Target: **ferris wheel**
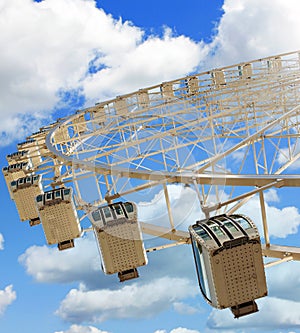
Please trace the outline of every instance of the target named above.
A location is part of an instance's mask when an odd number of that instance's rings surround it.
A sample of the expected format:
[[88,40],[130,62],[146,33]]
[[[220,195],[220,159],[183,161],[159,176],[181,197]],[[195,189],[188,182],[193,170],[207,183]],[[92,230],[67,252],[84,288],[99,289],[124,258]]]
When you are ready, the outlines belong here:
[[[245,221],[236,214],[256,194],[259,198],[264,242],[258,255],[276,259],[264,265],[269,266],[290,260],[300,260],[300,247],[270,244],[267,216],[263,192],[271,188],[300,187],[300,174],[291,174],[293,164],[300,156],[299,136],[300,130],[300,51],[241,63],[192,75],[139,90],[76,112],[75,114],[42,128],[18,145],[18,151],[7,156],[9,166],[2,168],[12,198],[16,203],[21,220],[29,220],[31,225],[42,223],[48,244],[58,244],[60,250],[74,246],[74,239],[81,236],[83,231],[95,230],[106,274],[118,272],[121,281],[138,276],[136,267],[147,263],[146,253],[182,244],[191,244],[192,232],[182,228],[182,221],[174,213],[174,205],[180,206],[180,196],[173,202],[170,184],[182,191],[187,188],[192,191],[199,211],[198,235],[204,247],[208,238],[217,239],[212,226],[223,232],[233,241],[236,237],[226,224],[243,233],[237,237],[245,243],[245,237],[252,239],[249,232],[236,221]],[[111,268],[112,261],[117,261],[119,266],[126,262],[130,265],[130,255],[120,258],[119,254],[130,249],[115,240],[119,238],[134,239],[135,251],[140,254],[132,259],[135,263],[133,268],[120,270]],[[164,207],[153,204],[150,210],[163,212],[154,221],[140,218],[145,202],[159,195],[163,197]],[[146,249],[143,240],[147,235],[166,241]],[[250,313],[249,304],[243,300],[245,311],[236,308],[233,312],[237,316]],[[130,221],[118,232],[118,221]],[[188,219],[189,211],[183,207],[183,218]],[[246,221],[256,230],[249,218],[245,217]],[[194,219],[188,225],[195,225]],[[104,238],[104,233],[112,238]]]

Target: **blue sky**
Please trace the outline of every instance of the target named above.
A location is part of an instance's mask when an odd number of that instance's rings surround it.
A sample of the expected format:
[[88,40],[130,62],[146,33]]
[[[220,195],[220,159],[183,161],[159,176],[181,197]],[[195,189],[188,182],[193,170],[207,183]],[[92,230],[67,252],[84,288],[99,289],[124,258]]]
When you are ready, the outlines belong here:
[[[7,165],[5,156],[16,150],[16,145],[28,135],[61,115],[70,114],[76,110],[124,93],[206,69],[300,49],[300,4],[298,0],[157,1],[146,2],[136,1],[45,0],[37,2],[30,0],[0,0],[0,40],[2,46],[0,56],[0,96],[1,166]],[[0,177],[2,194],[0,236],[0,322],[1,332],[12,333],[120,333],[127,332],[166,333],[253,332],[300,332],[300,263],[294,262],[267,269],[270,297],[258,301],[260,313],[234,322],[230,312],[213,310],[204,302],[198,290],[191,249],[184,246],[149,254],[149,265],[140,270],[141,278],[125,285],[117,283],[116,278],[104,276],[101,271],[96,245],[91,234],[79,239],[74,249],[59,253],[56,249],[46,246],[42,229],[20,222],[14,204],[10,199],[3,177]],[[267,198],[268,214],[270,219],[284,220],[289,210],[292,228],[287,229],[275,223],[272,231],[273,239],[286,244],[299,244],[300,207],[297,201],[298,190],[294,188],[291,202],[284,191],[268,191]],[[257,212],[258,199],[253,199],[245,212]],[[187,188],[181,194],[182,203],[190,202],[191,194]],[[170,193],[176,198],[178,188],[170,186]],[[191,216],[197,216],[197,212],[191,207]]]

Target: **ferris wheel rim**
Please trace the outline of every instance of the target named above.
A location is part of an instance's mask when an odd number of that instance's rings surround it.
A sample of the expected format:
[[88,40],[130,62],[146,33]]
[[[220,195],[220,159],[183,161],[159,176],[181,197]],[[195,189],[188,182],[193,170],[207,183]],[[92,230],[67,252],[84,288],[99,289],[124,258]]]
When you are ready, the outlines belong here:
[[[190,112],[194,97],[175,94],[171,97],[163,93],[163,85],[166,85],[168,95],[170,86],[174,83],[173,90],[178,89],[179,81],[185,81],[186,85],[189,79],[203,79],[199,85],[199,91],[195,94],[195,98],[201,98],[203,92],[211,91],[218,96],[216,103],[232,89],[236,89],[240,81],[235,77],[225,85],[213,83],[206,85],[209,80],[213,81],[213,75],[219,71],[235,68],[237,76],[237,66],[244,66],[255,63],[265,69],[266,62],[274,60],[277,56],[264,58],[220,68],[170,81],[146,88],[99,103],[94,106],[80,110],[64,119],[60,119],[50,130],[46,137],[46,146],[55,159],[59,160],[62,165],[67,165],[73,178],[68,180],[77,182],[77,175],[84,172],[88,175],[100,175],[104,178],[110,176],[111,186],[107,186],[107,194],[101,194],[97,204],[116,199],[125,194],[131,193],[159,185],[172,184],[222,186],[246,186],[263,187],[271,184],[285,186],[300,186],[298,175],[281,175],[284,170],[300,157],[300,153],[292,156],[292,160],[288,160],[277,169],[270,169],[263,173],[257,172],[252,174],[240,172],[236,174],[224,169],[220,172],[214,167],[218,161],[234,152],[258,142],[269,135],[271,137],[276,131],[275,126],[285,119],[298,114],[300,103],[294,104],[290,103],[283,114],[280,105],[274,114],[268,110],[261,124],[258,118],[258,126],[253,128],[246,137],[242,131],[238,140],[227,150],[210,155],[205,159],[195,164],[198,168],[191,164],[181,165],[177,168],[168,168],[164,165],[157,163],[153,169],[135,167],[135,163],[131,163],[131,158],[137,159],[137,156],[126,155],[129,161],[128,166],[124,167],[121,159],[111,164],[98,156],[109,156],[110,150],[115,148],[113,140],[104,145],[103,153],[97,151],[97,144],[91,149],[96,155],[96,159],[86,157],[85,151],[89,145],[85,145],[85,140],[104,137],[116,133],[121,133],[123,125],[119,126],[119,119],[136,120],[151,114],[154,108],[153,114],[161,118],[168,118],[173,112],[172,106],[179,104],[182,113],[178,119],[183,118],[182,128],[193,130],[202,124],[197,117],[194,125],[190,127],[189,118],[184,118],[185,112]],[[287,70],[283,72],[282,81],[274,73],[270,74],[272,93],[271,98],[275,99],[276,93],[282,83],[285,90],[288,83],[293,81],[294,65],[291,66],[292,71]],[[259,76],[252,80],[242,79],[241,98],[249,96],[244,92],[250,84],[256,93],[260,88],[264,89],[264,78]],[[141,180],[146,185],[139,185],[137,181],[130,184],[130,191],[116,191],[117,180],[123,178],[130,182],[133,179]],[[151,99],[151,104],[145,107],[140,105],[138,99],[139,94],[147,94]],[[179,128],[174,126],[174,133],[167,132],[166,125],[162,122],[164,129],[160,134],[162,138],[169,135],[178,136],[181,132],[175,131]],[[237,107],[233,107],[233,113],[229,108],[221,111],[220,119],[225,116],[235,117]],[[203,117],[208,124],[219,117],[218,113],[207,113],[207,118]],[[118,109],[116,103],[120,101],[126,102],[128,97],[128,109]],[[60,130],[71,133],[69,139],[61,139]],[[77,127],[80,122],[89,130],[80,132]],[[94,123],[102,122],[94,133]],[[121,146],[119,151],[126,151],[127,145]],[[294,58],[295,51],[279,55],[283,56],[293,54]],[[136,99],[136,109],[132,109],[132,103]],[[169,112],[160,111],[163,107],[165,105]],[[163,154],[167,151],[162,148],[158,153]],[[300,79],[294,83],[298,87]],[[149,158],[150,154],[146,153],[145,159]],[[157,165],[166,169],[156,169]],[[63,174],[59,181],[64,182]],[[201,77],[205,74],[211,78]],[[136,145],[140,148],[138,139]],[[257,64],[263,60],[264,64]],[[137,124],[142,124],[140,119]],[[116,189],[111,189],[113,184]],[[170,120],[176,121],[176,117]],[[150,131],[145,134],[151,135]],[[93,126],[88,128],[87,124]],[[54,180],[53,185],[57,186]],[[179,149],[179,144],[175,149]]]
[[[52,154],[62,162],[72,166],[75,168],[80,168],[108,175],[116,175],[121,177],[136,178],[145,180],[149,180],[149,176],[151,175],[151,180],[156,181],[169,182],[184,183],[188,184],[193,183],[195,179],[203,178],[204,179],[215,179],[216,184],[218,178],[223,178],[225,174],[215,172],[212,177],[208,176],[206,172],[185,171],[181,171],[173,172],[157,170],[139,170],[131,168],[117,167],[111,167],[107,164],[98,162],[96,165],[93,161],[79,159],[73,156],[68,156],[57,150],[51,142],[52,138],[55,134],[56,130],[60,128],[66,123],[73,119],[74,114],[63,123],[58,125],[51,130],[46,137],[46,146]],[[267,129],[272,127],[282,120],[300,109],[300,104],[291,110],[281,116],[281,117],[274,120],[258,132],[254,134],[246,140],[242,141],[236,146],[232,147],[232,150],[236,150],[238,146],[243,146],[245,142],[259,136]],[[266,179],[271,178],[264,175],[254,174],[259,179]],[[220,157],[217,156],[213,156],[210,163],[212,163]]]

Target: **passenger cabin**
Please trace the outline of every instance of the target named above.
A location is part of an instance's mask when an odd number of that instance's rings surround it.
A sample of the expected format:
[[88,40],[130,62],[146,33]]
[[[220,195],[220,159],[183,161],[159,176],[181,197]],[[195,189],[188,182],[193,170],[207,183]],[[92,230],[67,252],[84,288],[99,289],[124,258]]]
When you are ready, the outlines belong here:
[[142,266],[147,264],[147,257],[142,238],[141,230],[137,218],[137,209],[135,204],[130,202],[118,202],[106,206],[100,207],[91,214],[91,220],[97,241],[100,254],[101,254],[103,271],[107,274],[111,274],[118,273],[120,282],[139,277],[137,267]]
[[48,131],[45,129],[41,129],[40,131],[36,132],[35,132],[29,137],[34,140],[35,140],[38,147],[38,150],[41,156],[45,156],[49,155],[49,151],[46,146],[46,137],[49,131]]
[[233,215],[222,215],[199,221],[195,224],[189,227],[200,289],[207,302],[214,307],[221,309],[230,308],[236,318],[256,312],[258,309],[255,299],[263,297],[267,295],[267,289],[262,254],[260,238],[257,228],[249,218],[243,215],[237,214]]
[[28,155],[30,158],[31,162],[33,166],[36,166],[40,164],[42,160],[41,157],[37,141],[34,139],[28,139],[28,140],[17,144],[18,150],[19,151],[24,151],[24,150],[28,151]]
[[40,221],[37,209],[35,203],[36,196],[42,194],[43,192],[41,181],[41,175],[30,175],[32,176],[27,176],[11,182],[10,189],[13,195],[15,202],[21,221],[29,220],[30,227],[36,225],[40,223]]
[[29,173],[30,169],[30,163],[26,162],[19,162],[21,163],[12,164],[8,166],[2,168],[2,172],[4,176],[8,190],[10,194],[11,199],[14,200],[14,197],[10,186],[11,182],[16,181],[20,178],[24,177]]
[[74,238],[80,237],[82,233],[80,223],[73,199],[73,192],[72,188],[58,188],[60,189],[51,190],[37,196],[36,199],[36,204],[47,242],[49,245],[54,244],[58,244],[58,249],[62,250],[74,247]]
[[16,164],[22,162],[27,162],[29,160],[28,151],[29,150],[25,150],[23,151],[18,151],[14,153],[10,154],[7,155],[6,158],[8,162],[9,166],[10,165]]

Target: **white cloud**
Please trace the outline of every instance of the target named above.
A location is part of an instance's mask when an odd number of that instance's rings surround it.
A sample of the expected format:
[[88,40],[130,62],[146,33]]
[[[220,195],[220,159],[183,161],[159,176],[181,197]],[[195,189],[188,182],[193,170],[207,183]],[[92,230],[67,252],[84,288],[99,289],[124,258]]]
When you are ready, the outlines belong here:
[[[28,0],[3,0],[1,4],[0,41],[3,48],[0,57],[0,85],[1,145],[8,144],[11,140],[24,138],[30,131],[37,130],[41,123],[50,121],[49,116],[68,99],[82,108],[78,95],[84,96],[88,103],[109,98],[127,92],[188,74],[205,61],[207,68],[225,64],[231,64],[237,61],[253,59],[300,48],[300,43],[298,38],[300,5],[298,0],[274,0],[271,7],[268,0],[241,1],[225,0],[223,8],[224,13],[220,20],[212,43],[196,42],[185,36],[175,36],[170,29],[166,28],[163,36],[146,35],[142,28],[121,20],[116,20],[102,10],[97,8],[94,0],[45,0],[39,3]],[[65,92],[72,97],[66,98]],[[213,56],[208,56],[210,49]]]
[[[171,207],[174,224],[177,229],[187,231],[189,226],[199,220],[203,219],[205,216],[201,209],[198,197],[193,187],[175,184],[167,185],[167,186]],[[151,200],[138,202],[139,216],[140,221],[141,221],[170,228],[170,226],[164,191],[160,190],[157,194],[155,194]],[[217,198],[214,187],[212,188],[206,199],[207,200],[206,204],[213,204],[217,203]],[[218,200],[225,200],[229,197],[223,190],[222,186],[218,186]],[[139,199],[139,192],[134,196]]]
[[145,86],[180,76],[192,71],[206,53],[206,47],[201,43],[197,43],[184,36],[172,36],[170,29],[166,29],[164,37],[146,36],[141,28],[135,26],[131,23],[113,19],[112,16],[97,8],[94,0],[45,0],[39,3],[28,0],[3,0],[1,4],[0,41],[3,46],[0,56],[0,105],[2,145],[9,143],[14,138],[23,138],[29,131],[37,130],[43,120],[49,121],[49,115],[66,102],[65,92],[72,96],[69,99],[78,103],[78,95],[85,94],[87,101],[101,100]]
[[111,97],[122,93],[129,92],[154,84],[167,80],[175,79],[184,73],[189,73],[197,66],[199,62],[207,53],[207,48],[202,44],[197,44],[187,37],[181,36],[177,37],[173,36],[168,28],[163,37],[151,36],[144,41],[139,43],[135,47],[125,53],[122,53],[117,61],[112,61],[113,65],[103,70],[91,75],[84,81],[83,86],[84,91],[87,97],[93,99],[99,99],[107,97]]
[[186,328],[180,327],[177,328],[172,330],[171,329],[170,333],[201,333],[197,330],[191,330]]
[[260,312],[240,318],[237,321],[233,316],[229,309],[223,310],[213,310],[208,319],[207,325],[210,329],[225,331],[234,329],[237,333],[239,329],[250,328],[253,330],[257,329],[258,331],[276,329],[300,328],[300,303],[292,301],[280,299],[272,297],[266,297],[257,301]]
[[[287,206],[279,209],[273,205],[280,202],[277,189],[270,189],[264,193],[265,203],[270,236],[284,238],[291,234],[297,233],[300,222],[300,214],[298,208],[294,206]],[[188,226],[204,218],[196,193],[192,188],[179,185],[169,185],[168,190],[171,203],[173,217],[175,226],[179,229],[183,230],[187,230]],[[167,212],[163,190],[159,191],[150,202],[138,202],[140,220],[149,223],[162,225],[166,227],[170,227]],[[257,195],[252,198],[243,206],[237,212],[243,213],[253,219],[260,231],[261,235],[263,235],[262,221],[259,197]],[[229,199],[226,193],[219,189],[219,193],[221,200],[225,200]],[[208,200],[213,204],[217,204],[216,195],[210,195]]]
[[[276,190],[266,192],[266,201],[265,205],[266,209],[267,219],[268,225],[269,235],[280,238],[284,238],[289,235],[297,233],[300,222],[300,216],[298,208],[294,206],[288,206],[281,209],[271,205],[267,202],[278,202],[278,198]],[[238,213],[243,213],[251,218],[255,223],[259,229],[262,236],[263,236],[262,222],[260,204],[259,197],[255,196],[249,200],[246,204],[239,209]]]
[[254,1],[242,0],[238,1],[232,0],[225,0],[223,7],[224,13],[218,25],[214,41],[211,46],[214,51],[214,55],[209,62],[210,66],[216,67],[224,64],[229,65],[241,61],[245,61],[259,58],[265,56],[292,51],[300,49],[300,43],[298,35],[300,24],[298,18],[300,14],[300,4],[298,0],[289,0],[285,1],[279,0],[272,1],[272,6],[269,0],[252,0]]
[[[300,151],[300,149],[298,141],[290,148],[283,148],[279,150],[279,155],[278,153],[277,162],[280,164],[278,165],[283,165],[289,162],[290,161],[292,156],[296,156]],[[300,159],[297,159],[289,166],[289,170],[294,170],[292,171],[299,170],[300,166]],[[297,130],[296,133],[297,135]]]
[[266,270],[267,283],[270,296],[272,296],[293,301],[298,302],[300,298],[300,266],[298,261],[292,261],[280,265],[271,267]]
[[32,246],[25,251],[19,258],[19,262],[25,267],[28,274],[34,277],[36,281],[44,283],[67,283],[76,281],[83,282],[88,286],[92,288],[111,285],[116,283],[117,279],[113,279],[110,277],[104,275],[101,270],[101,264],[96,242],[92,233],[91,233],[84,237],[75,240],[75,247],[71,249],[63,251],[58,251],[57,247],[39,246]]
[[62,318],[67,321],[78,323],[85,321],[94,322],[101,322],[108,319],[119,318],[147,318],[159,313],[169,308],[175,302],[196,295],[196,288],[188,279],[180,278],[170,278],[166,277],[153,280],[146,284],[139,284],[135,283],[130,285],[126,285],[118,290],[102,289],[103,290],[87,291],[82,287],[79,289],[72,289],[61,303],[59,308],[56,313]]
[[187,304],[182,302],[175,302],[173,305],[174,309],[178,314],[185,315],[192,315],[198,312],[200,310]]
[[4,290],[0,290],[0,315],[2,315],[6,309],[8,305],[10,305],[16,298],[16,293],[13,289],[13,287],[14,286],[10,285],[6,287],[5,288]]
[[269,202],[279,203],[280,201],[280,199],[276,190],[277,189],[270,188],[272,189],[270,189],[264,193],[264,198],[266,202],[271,203]]
[[58,331],[54,333],[109,333],[109,332],[101,330],[98,329],[98,328],[91,326],[84,326],[78,325],[74,324],[76,325],[71,325],[69,329],[66,331]]
[[2,234],[0,232],[0,250],[3,250],[4,248],[4,238]]
[[[177,327],[179,328],[172,329],[169,333],[201,333],[197,330],[193,330],[181,327]],[[167,331],[165,330],[158,330],[153,333],[167,333]]]
[[[196,193],[192,188],[181,185],[168,185],[167,187],[170,201],[171,203],[172,214],[175,227],[180,229],[187,230],[187,226],[193,223],[198,219],[200,219],[202,215]],[[166,227],[166,228],[170,228],[169,220],[164,192],[162,189],[150,200],[138,202],[138,208],[139,218],[141,221]],[[137,194],[137,199],[139,195]]]

